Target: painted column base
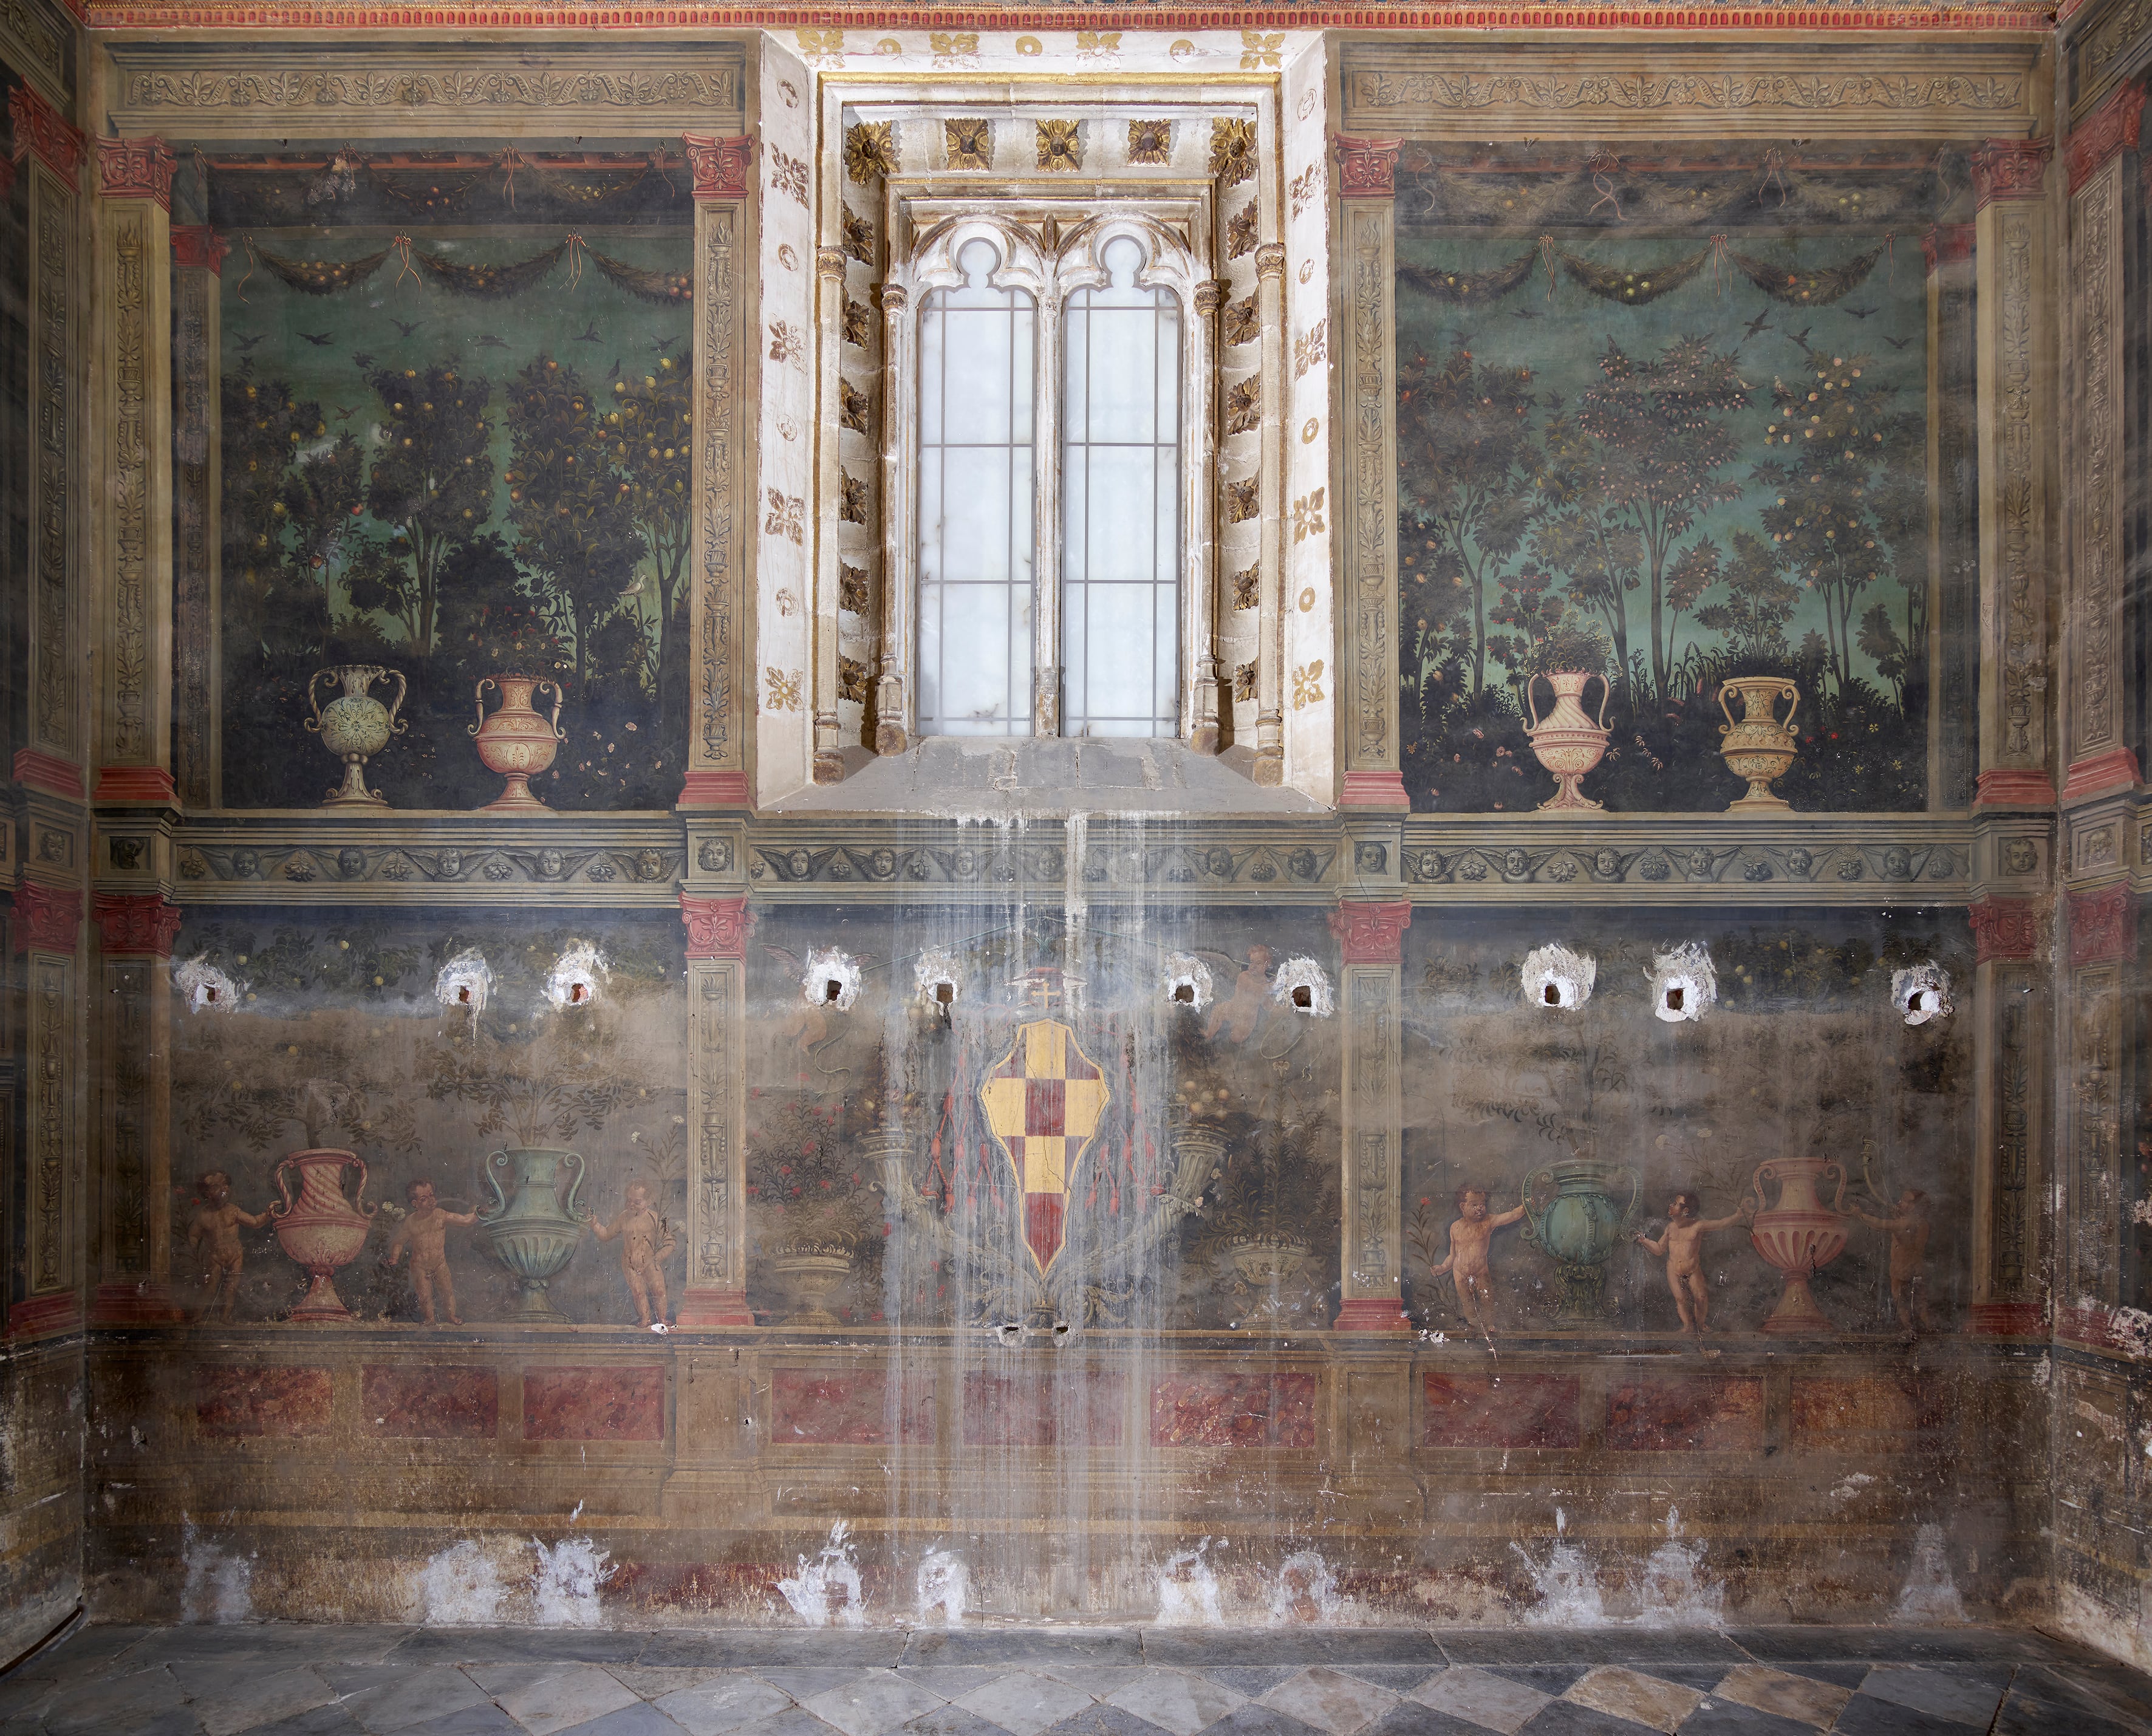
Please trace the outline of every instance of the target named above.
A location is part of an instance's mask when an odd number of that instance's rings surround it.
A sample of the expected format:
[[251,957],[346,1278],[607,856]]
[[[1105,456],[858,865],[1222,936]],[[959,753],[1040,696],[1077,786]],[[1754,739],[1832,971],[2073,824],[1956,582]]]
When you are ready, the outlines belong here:
[[145,1280],[135,1282],[109,1282],[98,1285],[93,1298],[90,1323],[94,1326],[125,1327],[170,1324],[183,1321],[187,1316],[173,1297],[167,1285],[159,1281]]
[[2072,764],[2062,794],[2063,803],[2068,804],[2102,795],[2133,790],[2139,780],[2139,772],[2134,754],[2125,748]]
[[79,1298],[72,1292],[62,1292],[28,1299],[12,1305],[7,1317],[7,1336],[11,1339],[48,1336],[79,1329],[83,1322]]
[[2048,1328],[2043,1307],[2038,1302],[1991,1302],[1975,1304],[1969,1309],[1963,1330],[1966,1335],[1974,1337],[2045,1338]]
[[2052,783],[2044,770],[1997,769],[1981,772],[1977,778],[1974,805],[1977,810],[1996,806],[2053,808],[2055,799]]
[[751,1327],[757,1324],[746,1302],[744,1289],[689,1288],[683,1296],[674,1322],[677,1328]]
[[93,799],[98,803],[134,804],[146,803],[177,806],[176,790],[170,772],[161,767],[146,766],[102,767],[99,770]]
[[1382,1298],[1350,1298],[1344,1300],[1332,1329],[1342,1332],[1410,1332],[1412,1327],[1396,1297]]
[[1399,773],[1393,771],[1348,771],[1345,774],[1338,802],[1340,809],[1405,812],[1409,810],[1410,804]]
[[703,805],[742,807],[751,805],[746,773],[735,770],[698,770],[688,772],[678,805],[683,807]]

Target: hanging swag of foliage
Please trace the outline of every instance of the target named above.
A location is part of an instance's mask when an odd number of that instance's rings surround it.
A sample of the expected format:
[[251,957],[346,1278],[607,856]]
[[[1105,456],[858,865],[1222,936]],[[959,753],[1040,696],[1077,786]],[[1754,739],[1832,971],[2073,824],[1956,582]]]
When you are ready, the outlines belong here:
[[440,284],[459,294],[486,299],[503,299],[519,294],[546,276],[570,251],[573,237],[524,261],[502,265],[469,265],[455,262],[412,246],[408,248],[409,257]]
[[687,274],[650,270],[632,266],[586,247],[583,250],[591,263],[616,285],[644,300],[663,305],[678,305],[693,300],[692,278]]
[[1729,262],[1767,297],[1786,304],[1814,307],[1830,305],[1852,292],[1865,281],[1891,246],[1889,240],[1840,266],[1791,266],[1726,248],[1721,236],[1690,255],[1657,266],[1608,266],[1559,246],[1550,236],[1510,263],[1482,272],[1448,272],[1399,264],[1398,279],[1441,301],[1467,305],[1499,300],[1521,285],[1544,256],[1551,279],[1556,264],[1571,281],[1599,297],[1629,305],[1644,305],[1688,283],[1718,256]]
[[618,287],[642,299],[660,305],[678,305],[693,301],[692,278],[687,274],[642,268],[601,253],[575,235],[525,261],[500,265],[465,265],[416,246],[408,236],[398,236],[389,247],[348,262],[287,259],[258,249],[249,238],[245,244],[249,258],[302,292],[325,296],[363,287],[393,256],[400,261],[399,280],[404,270],[421,269],[444,289],[478,299],[503,299],[520,294],[545,277],[564,257],[570,257],[578,282],[582,262],[587,261]]
[[1501,299],[1527,279],[1540,256],[1540,249],[1534,246],[1510,264],[1482,272],[1443,272],[1400,264],[1397,270],[1399,279],[1440,300],[1462,305],[1472,305]]
[[246,243],[249,259],[273,273],[294,289],[312,295],[327,295],[359,287],[367,282],[392,256],[393,246],[348,262],[289,259],[257,249],[250,240]]
[[1735,266],[1757,287],[1775,301],[1798,305],[1820,306],[1835,302],[1865,281],[1891,245],[1886,241],[1843,266],[1834,267],[1789,267],[1731,251],[1728,256]]
[[1672,292],[1692,280],[1709,262],[1713,249],[1708,246],[1690,256],[1658,267],[1605,266],[1571,251],[1555,247],[1551,250],[1569,278],[1595,295],[1627,304],[1642,305]]

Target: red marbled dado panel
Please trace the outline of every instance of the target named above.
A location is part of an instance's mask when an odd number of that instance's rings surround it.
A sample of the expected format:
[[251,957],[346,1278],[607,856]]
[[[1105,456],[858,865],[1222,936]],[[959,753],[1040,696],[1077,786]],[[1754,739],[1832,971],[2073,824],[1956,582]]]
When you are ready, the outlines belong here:
[[1612,1449],[1759,1452],[1763,1444],[1764,1386],[1760,1378],[1747,1377],[1670,1376],[1617,1384],[1608,1393],[1606,1443]]
[[962,1438],[965,1445],[990,1446],[1119,1445],[1126,1381],[1122,1374],[1093,1372],[1073,1381],[1046,1378],[1027,1381],[977,1373],[967,1374],[964,1384]]
[[1918,1377],[1872,1376],[1825,1378],[1796,1377],[1791,1387],[1791,1422],[1794,1449],[1804,1452],[1870,1454],[1908,1452],[1918,1449],[1924,1428],[1931,1430],[1937,1420],[1926,1404]]
[[[771,1439],[775,1446],[843,1444],[882,1445],[891,1444],[892,1420],[886,1373],[878,1369],[837,1373],[779,1368],[772,1375]],[[896,1419],[897,1438],[904,1444],[930,1444],[934,1439],[931,1389],[928,1383],[911,1380],[904,1384],[902,1415]]]
[[524,1436],[525,1439],[568,1441],[661,1441],[664,1437],[665,1372],[659,1365],[622,1368],[554,1368],[526,1369],[524,1375]]
[[203,1434],[215,1438],[309,1436],[327,1433],[329,1423],[332,1379],[329,1369],[307,1367],[207,1366],[197,1370],[196,1414]]
[[1424,1377],[1424,1409],[1422,1444],[1429,1447],[1574,1449],[1581,1444],[1579,1382],[1576,1377],[1537,1374],[1455,1375],[1428,1371]]
[[1315,1445],[1315,1377],[1309,1374],[1239,1375],[1209,1374],[1165,1378],[1155,1383],[1151,1396],[1150,1440],[1153,1446],[1311,1449]]
[[426,1367],[364,1365],[361,1379],[361,1431],[372,1435],[408,1439],[492,1439],[498,1430],[498,1379],[492,1368],[473,1365],[439,1365]]

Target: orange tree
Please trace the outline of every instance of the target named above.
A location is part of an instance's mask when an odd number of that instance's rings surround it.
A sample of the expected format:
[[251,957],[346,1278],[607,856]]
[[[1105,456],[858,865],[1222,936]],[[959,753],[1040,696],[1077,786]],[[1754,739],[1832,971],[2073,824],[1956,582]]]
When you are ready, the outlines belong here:
[[626,473],[630,513],[643,538],[656,579],[659,638],[657,696],[660,717],[684,715],[688,624],[687,591],[682,581],[690,547],[692,514],[692,393],[690,357],[685,353],[660,358],[652,373],[614,383],[604,425],[612,461]]
[[435,647],[443,569],[451,551],[475,536],[490,514],[495,478],[486,411],[492,388],[486,379],[437,364],[423,369],[374,368],[367,378],[381,403],[381,444],[369,475],[365,503],[369,513],[391,528],[404,566],[380,573],[378,594],[369,583],[360,607],[379,608],[400,621],[421,678]]

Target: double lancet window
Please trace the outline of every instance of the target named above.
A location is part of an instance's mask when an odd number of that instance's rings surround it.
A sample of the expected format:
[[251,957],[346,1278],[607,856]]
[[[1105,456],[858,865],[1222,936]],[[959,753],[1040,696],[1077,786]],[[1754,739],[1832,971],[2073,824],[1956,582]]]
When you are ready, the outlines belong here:
[[1205,388],[1194,343],[1195,277],[1185,246],[1166,226],[1139,213],[1098,216],[1068,229],[979,215],[948,218],[923,236],[908,271],[916,373],[892,357],[892,385],[916,390],[914,453],[893,452],[887,553],[894,597],[916,597],[916,619],[890,611],[891,649],[911,654],[914,728],[922,735],[1172,736],[1182,731],[1189,696],[1183,650],[1209,628],[1184,577],[1200,567],[1200,539],[1208,535],[1207,496],[1186,457],[1186,431],[1198,424]]

